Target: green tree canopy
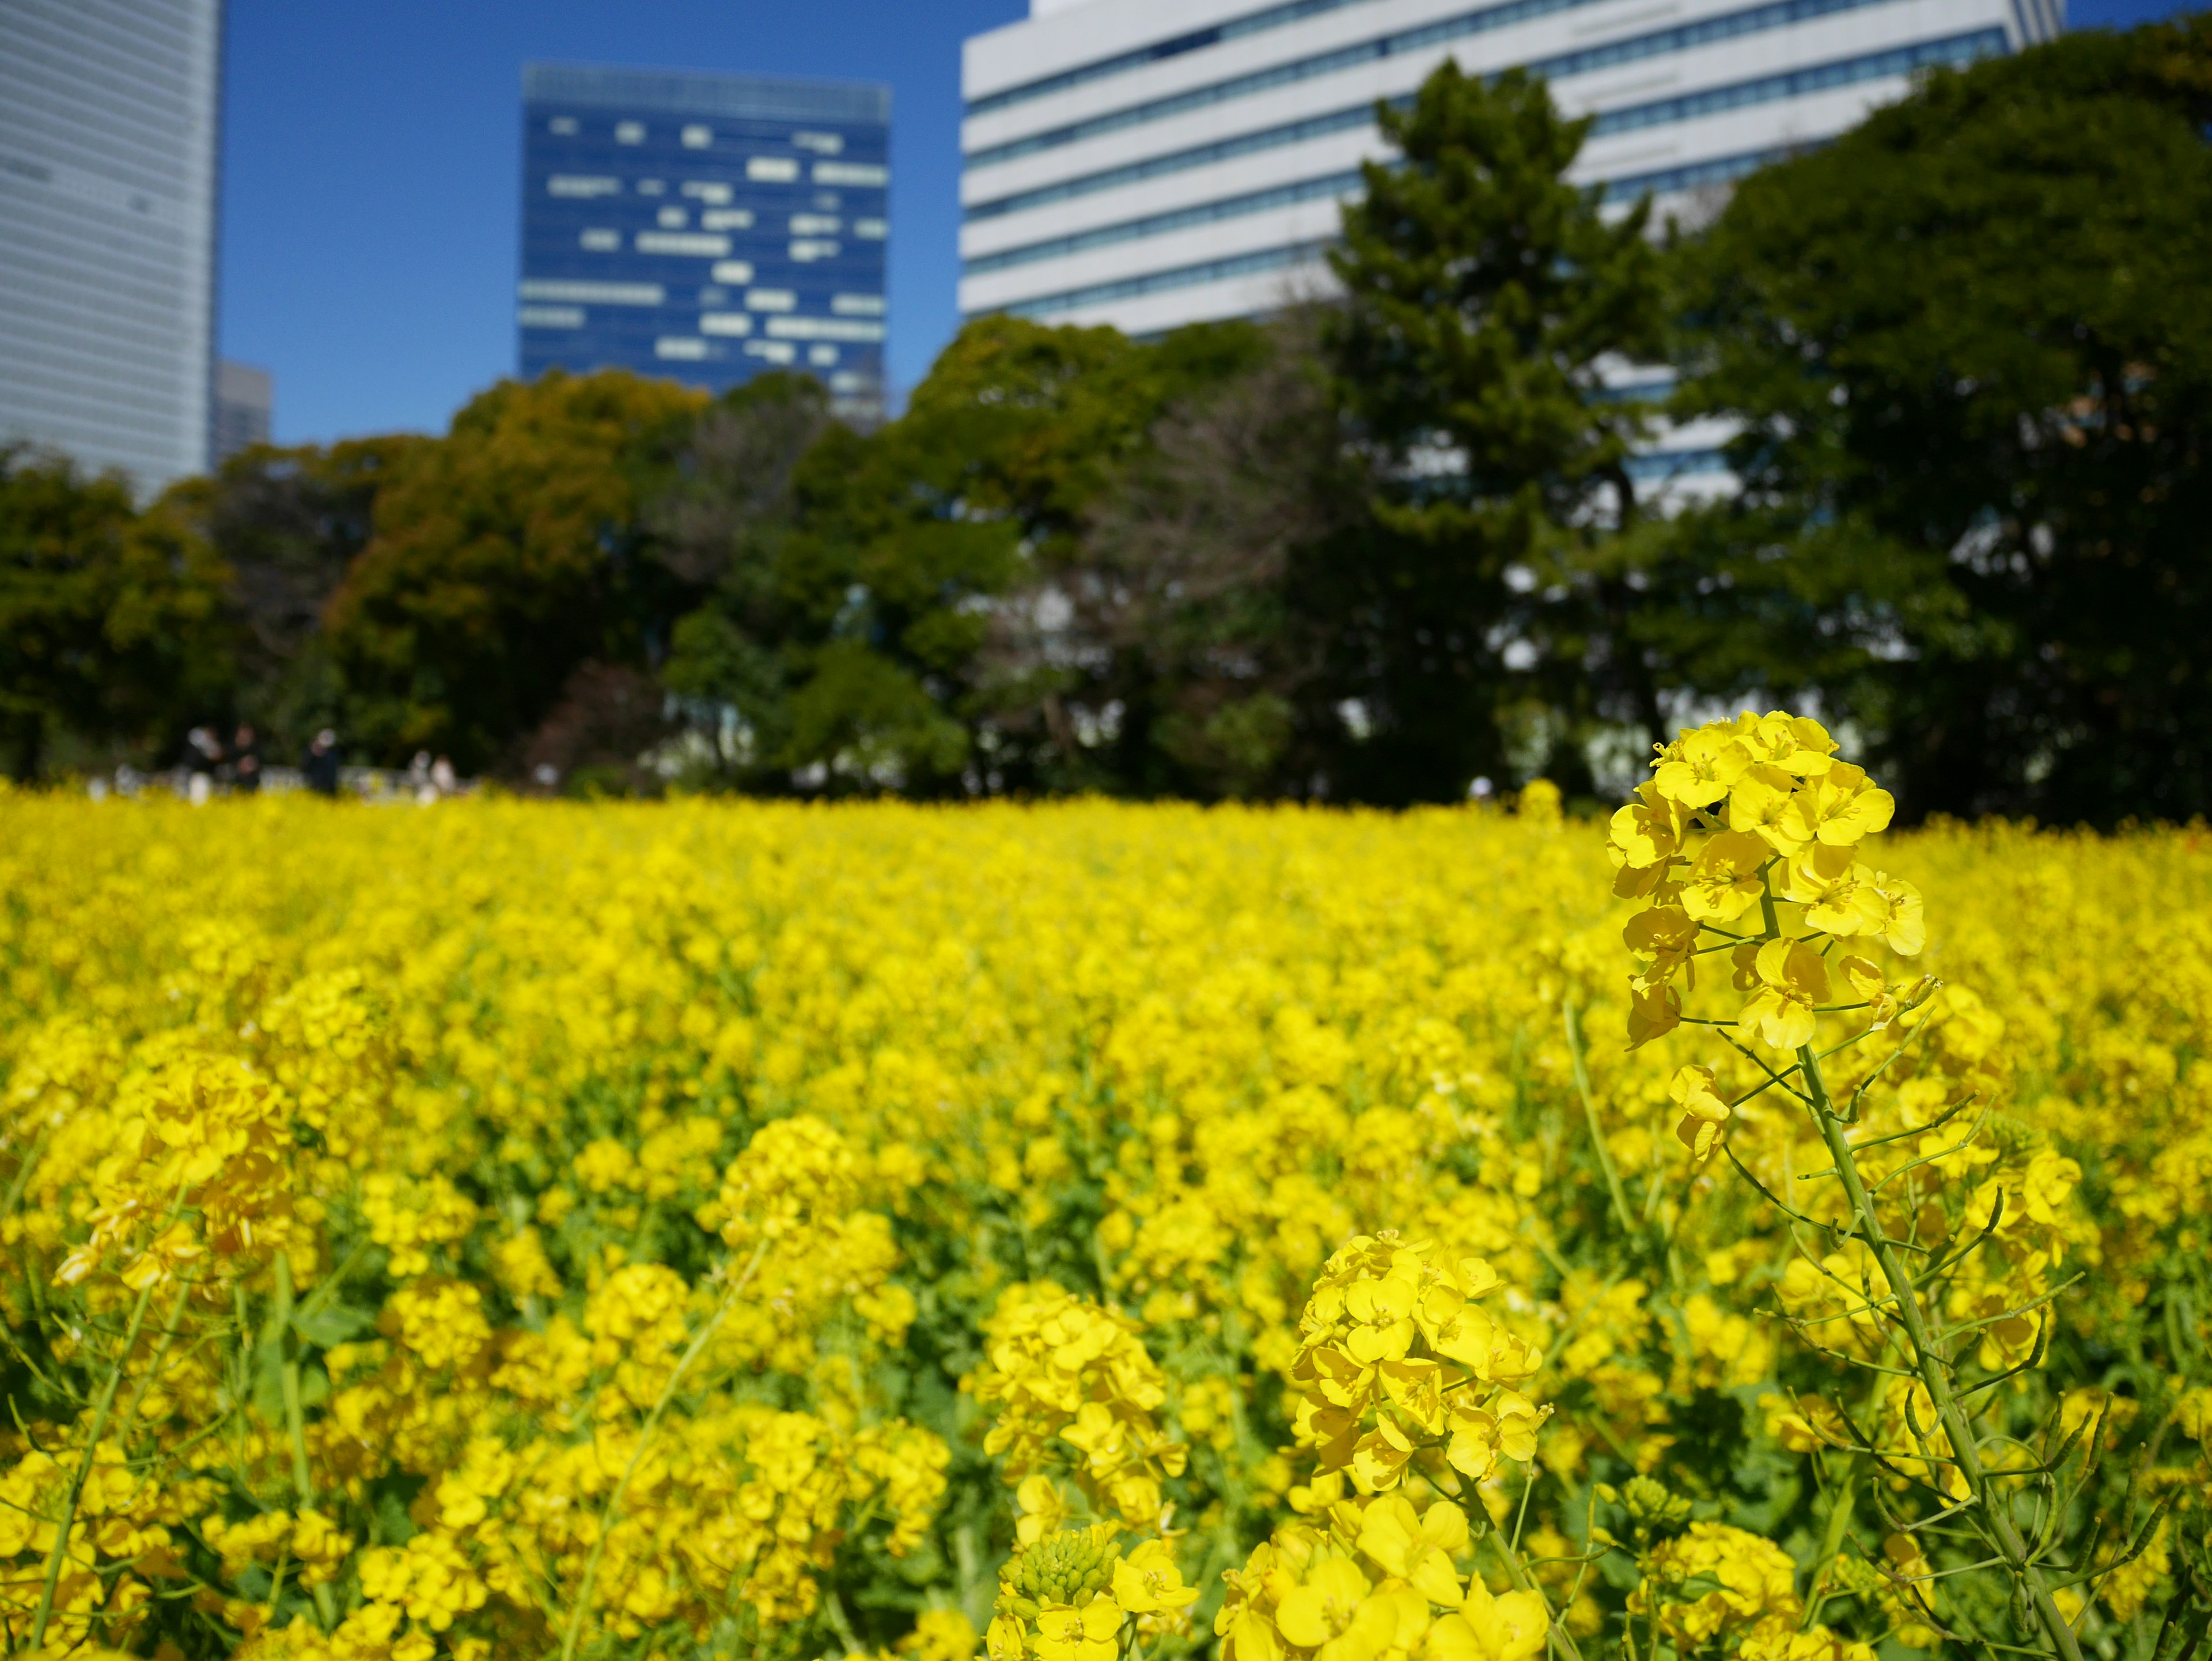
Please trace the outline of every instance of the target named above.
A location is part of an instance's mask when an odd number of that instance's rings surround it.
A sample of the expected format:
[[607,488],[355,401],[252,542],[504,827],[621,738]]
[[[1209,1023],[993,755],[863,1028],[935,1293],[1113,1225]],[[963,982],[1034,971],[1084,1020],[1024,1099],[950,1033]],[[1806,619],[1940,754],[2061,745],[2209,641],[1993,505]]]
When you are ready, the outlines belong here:
[[[1329,343],[1354,436],[1374,457],[1376,530],[1359,559],[1339,563],[1312,604],[1343,620],[1336,654],[1344,691],[1371,733],[1347,758],[1346,793],[1370,800],[1453,799],[1474,776],[1506,772],[1505,720],[1515,706],[1546,694],[1571,718],[1592,682],[1615,717],[1658,730],[1655,687],[1633,654],[1607,650],[1630,603],[1626,581],[1592,557],[1604,530],[1632,524],[1641,510],[1627,458],[1643,428],[1641,406],[1606,398],[1606,370],[1654,354],[1662,342],[1665,287],[1642,206],[1608,218],[1594,192],[1567,181],[1589,125],[1561,117],[1542,82],[1514,70],[1486,82],[1447,61],[1425,82],[1409,109],[1381,106],[1377,119],[1397,157],[1364,166],[1364,196],[1345,210],[1343,247],[1331,257],[1346,297]],[[1584,603],[1565,617],[1528,599],[1556,590]]]
[[117,474],[88,478],[66,460],[13,445],[0,447],[0,731],[9,774],[19,780],[37,776],[54,741],[66,735],[96,745],[121,745],[156,757],[193,719],[218,711],[234,673],[234,638],[223,607],[228,575],[204,539],[171,512],[137,513],[128,484]]
[[1644,631],[1688,685],[1728,694],[1814,685],[1863,727],[1912,811],[2030,812],[2069,821],[2212,812],[2212,20],[2199,17],[2123,34],[2086,33],[1929,82],[1824,149],[1750,177],[1688,258],[1698,368],[1680,407],[1744,423],[1732,453],[1746,487],[1740,499],[1685,520]]
[[[1077,602],[1088,581],[1085,536],[1089,515],[1176,393],[1252,356],[1252,330],[1199,330],[1142,346],[1110,330],[1053,329],[1017,319],[988,318],[969,325],[940,356],[901,418],[865,435],[822,421],[817,396],[766,378],[732,394],[701,431],[708,442],[719,420],[738,452],[781,456],[775,489],[757,488],[769,474],[720,465],[696,444],[669,533],[685,550],[713,549],[714,595],[678,625],[668,684],[698,706],[725,767],[757,788],[816,768],[834,788],[937,791],[1116,785],[1111,734],[1092,712],[1113,700],[1114,654],[1085,634]],[[737,717],[735,733],[716,724],[723,709]]]
[[331,648],[348,684],[353,740],[393,761],[420,747],[448,753],[465,770],[490,765],[507,755],[545,716],[582,663],[641,661],[654,648],[653,631],[682,608],[667,568],[651,557],[641,521],[646,504],[661,489],[703,398],[678,386],[610,370],[580,378],[551,372],[535,383],[501,382],[463,409],[446,439],[409,453],[376,493],[372,539],[354,561],[327,611]]

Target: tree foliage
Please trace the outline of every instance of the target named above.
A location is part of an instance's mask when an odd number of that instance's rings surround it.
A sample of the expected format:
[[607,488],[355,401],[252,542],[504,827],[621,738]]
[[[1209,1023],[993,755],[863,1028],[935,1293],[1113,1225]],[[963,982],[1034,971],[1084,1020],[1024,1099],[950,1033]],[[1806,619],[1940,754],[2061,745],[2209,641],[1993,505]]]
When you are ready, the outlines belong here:
[[10,776],[35,777],[58,737],[162,748],[181,727],[177,713],[220,694],[232,673],[233,640],[222,605],[227,575],[205,544],[165,508],[137,513],[128,484],[117,474],[87,478],[68,461],[14,445],[0,447],[0,734]]
[[[1372,732],[1345,785],[1366,800],[1456,799],[1475,775],[1504,776],[1512,706],[1546,696],[1576,724],[1596,709],[1661,736],[1656,689],[1639,665],[1589,638],[1627,609],[1623,586],[1589,557],[1600,535],[1632,524],[1639,510],[1627,459],[1643,429],[1641,406],[1607,398],[1606,370],[1656,353],[1662,338],[1665,287],[1642,206],[1609,220],[1594,192],[1566,179],[1590,123],[1562,118],[1542,82],[1514,70],[1487,82],[1449,62],[1427,78],[1410,108],[1378,111],[1394,161],[1364,165],[1364,196],[1345,210],[1343,246],[1332,258],[1346,296],[1328,341],[1346,412],[1376,464],[1372,528],[1360,558],[1332,563],[1327,610],[1346,619],[1338,658]],[[1563,585],[1579,602],[1564,614],[1527,597]],[[1540,683],[1523,672],[1541,662],[1554,671]]]
[[348,685],[352,736],[387,757],[421,748],[447,752],[464,770],[491,765],[550,710],[580,663],[649,655],[659,648],[653,624],[671,609],[666,569],[647,556],[641,520],[702,400],[672,383],[605,372],[580,378],[552,372],[533,384],[503,382],[471,402],[444,440],[410,455],[377,493],[371,537],[327,607],[331,648]]
[[1691,684],[1710,692],[1814,686],[1864,727],[1913,811],[2007,812],[2108,822],[2125,813],[2183,817],[2212,809],[2212,674],[2200,645],[2212,623],[2212,569],[2203,530],[2212,510],[2212,21],[2201,17],[2124,34],[2087,33],[1931,81],[1828,148],[1747,179],[1686,265],[1698,330],[1686,411],[1738,418],[1742,497],[1680,526],[1666,598],[1646,619]]

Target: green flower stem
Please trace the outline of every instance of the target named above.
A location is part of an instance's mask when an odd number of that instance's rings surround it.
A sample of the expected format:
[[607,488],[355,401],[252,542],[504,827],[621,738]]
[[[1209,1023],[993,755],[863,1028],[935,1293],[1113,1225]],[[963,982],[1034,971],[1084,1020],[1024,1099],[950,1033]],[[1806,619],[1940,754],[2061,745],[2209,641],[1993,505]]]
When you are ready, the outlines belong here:
[[1571,997],[1563,1001],[1564,1017],[1574,1079],[1584,1110],[1595,1153],[1607,1184],[1613,1209],[1625,1234],[1633,1238],[1638,1232],[1599,1121],[1588,1075],[1579,1013]]
[[[281,1248],[273,1257],[276,1290],[275,1317],[278,1336],[281,1386],[293,1463],[294,1484],[299,1508],[303,1511],[313,1506],[315,1494],[305,1441],[301,1366],[297,1342],[293,1331],[294,1288],[289,1256]],[[325,1633],[336,1624],[336,1609],[328,1585],[317,1585],[313,1589],[314,1601]]]
[[56,1524],[56,1536],[46,1563],[40,1594],[30,1634],[29,1648],[35,1652],[43,1646],[78,1505],[93,1467],[116,1394],[159,1281],[158,1275],[141,1289],[118,1350],[95,1402],[88,1433]]
[[1860,1229],[1894,1296],[1898,1317],[1911,1343],[1915,1369],[1929,1397],[1990,1539],[2014,1579],[2022,1586],[2060,1661],[2082,1661],[2076,1636],[2055,1602],[2000,1494],[1981,1463],[1973,1430],[1952,1388],[1949,1358],[1929,1332],[1913,1280],[1883,1229],[1873,1200],[1857,1169],[1844,1123],[1835,1112],[1810,1044],[1797,1051],[1813,1101],[1814,1114]]
[[1867,1456],[1853,1455],[1848,1462],[1834,1498],[1807,1597],[1805,1614],[1800,1630],[1809,1630],[1818,1623],[1827,1597],[1834,1566],[1841,1553],[1853,1518],[1856,1486]]
[[[1988,1536],[2016,1585],[2023,1589],[2059,1661],[2083,1661],[2075,1634],[2059,1609],[2018,1528],[1982,1463],[1972,1429],[1952,1386],[1950,1358],[1939,1340],[1930,1334],[1915,1281],[1884,1230],[1873,1196],[1859,1172],[1844,1122],[1836,1110],[1820,1068],[1820,1057],[1809,1041],[1796,1051],[1811,1112],[1832,1158],[1833,1174],[1844,1188],[1858,1229],[1892,1290],[1899,1322],[1911,1343],[1913,1371],[1927,1390]],[[1771,865],[1762,869],[1760,898],[1765,940],[1784,939],[1772,886]]]
[[601,1513],[598,1530],[586,1561],[575,1603],[571,1612],[560,1651],[561,1661],[572,1661],[588,1609],[605,1542],[628,1488],[682,1379],[721,1324],[763,1261],[769,1242],[763,1238],[739,1277],[725,1293],[710,1319],[693,1340],[660,1392],[641,1431],[636,1447]]

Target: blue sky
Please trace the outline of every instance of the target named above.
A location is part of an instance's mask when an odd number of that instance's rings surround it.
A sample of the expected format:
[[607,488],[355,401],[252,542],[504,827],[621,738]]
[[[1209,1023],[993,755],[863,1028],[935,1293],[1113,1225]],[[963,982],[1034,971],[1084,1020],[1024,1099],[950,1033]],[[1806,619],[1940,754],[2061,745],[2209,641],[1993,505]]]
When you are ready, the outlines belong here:
[[[955,327],[959,46],[965,37],[1026,15],[1023,0],[228,0],[220,322],[223,354],[273,371],[278,441],[319,441],[375,431],[440,429],[466,398],[513,368],[521,63],[532,58],[887,81],[894,88],[890,371],[902,390],[918,380]],[[2129,24],[2178,9],[2159,0],[2072,0],[2076,25]]]

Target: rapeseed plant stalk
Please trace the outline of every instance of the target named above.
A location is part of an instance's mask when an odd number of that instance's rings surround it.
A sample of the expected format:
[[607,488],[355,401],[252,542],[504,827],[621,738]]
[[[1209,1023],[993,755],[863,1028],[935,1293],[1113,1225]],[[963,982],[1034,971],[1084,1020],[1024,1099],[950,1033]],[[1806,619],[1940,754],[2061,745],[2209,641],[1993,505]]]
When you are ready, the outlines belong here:
[[[1935,1580],[1911,1536],[1953,1519],[1984,1542],[2036,1643],[2063,1661],[2081,1661],[2081,1642],[2053,1591],[2094,1578],[2093,1549],[2072,1570],[2015,1515],[2019,1465],[1992,1466],[1969,1402],[2033,1368],[2045,1354],[2057,1245],[2051,1226],[2079,1168],[2045,1153],[1966,1198],[1930,1185],[1998,1157],[1981,1146],[1991,1107],[1960,1134],[1949,1129],[1977,1104],[1976,1094],[1942,1089],[1881,1114],[1869,1101],[1936,1032],[1940,986],[1929,977],[1895,985],[1867,949],[1911,958],[1928,940],[1919,889],[1864,861],[1864,840],[1887,827],[1894,805],[1814,721],[1778,713],[1687,729],[1654,761],[1654,776],[1611,821],[1616,893],[1645,903],[1623,931],[1635,963],[1627,1027],[1633,1049],[1688,1023],[1710,1030],[1758,1070],[1755,1082],[1724,1093],[1711,1067],[1692,1063],[1675,1071],[1669,1090],[1681,1113],[1676,1134],[1699,1165],[1718,1150],[1790,1220],[1800,1255],[1782,1289],[1796,1324],[1817,1347],[1877,1378],[1879,1402],[1894,1378],[1905,1436],[1863,1428],[1844,1410],[1840,1446],[1896,1475],[1943,1509],[1896,1525],[1887,1579],[1940,1632],[1929,1600]],[[1842,1214],[1817,1219],[1773,1195],[1729,1145],[1743,1108],[1772,1091],[1796,1101],[1812,1122],[1831,1164],[1797,1180],[1834,1182],[1843,1199]],[[1702,958],[1725,952],[1738,995],[1732,1017],[1686,1013]],[[1842,1053],[1887,1039],[1889,1053],[1862,1069],[1839,1104],[1823,1067]],[[1813,1618],[1850,1520],[1851,1490],[1838,1496],[1816,1573]],[[1981,1378],[1968,1384],[1961,1342],[1978,1335]],[[2065,1465],[2070,1441],[2032,1470],[2048,1478]],[[1901,1181],[1902,1209],[1884,1209],[1880,1193]],[[1767,1572],[1786,1586],[1792,1566],[1778,1555]],[[1840,1310],[1847,1348],[1826,1342]],[[2012,1260],[1994,1275],[1985,1266],[1999,1252]],[[2017,1228],[2002,1232],[2009,1199]],[[1831,1044],[1822,1023],[1845,1028]],[[1828,1249],[1808,1247],[1798,1225]]]

